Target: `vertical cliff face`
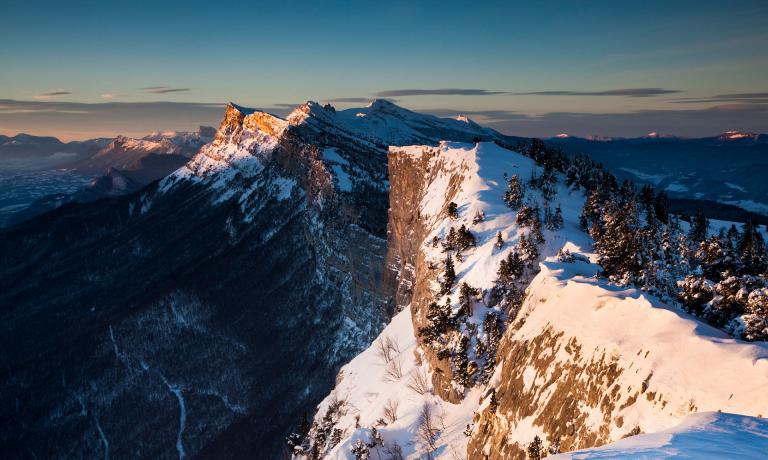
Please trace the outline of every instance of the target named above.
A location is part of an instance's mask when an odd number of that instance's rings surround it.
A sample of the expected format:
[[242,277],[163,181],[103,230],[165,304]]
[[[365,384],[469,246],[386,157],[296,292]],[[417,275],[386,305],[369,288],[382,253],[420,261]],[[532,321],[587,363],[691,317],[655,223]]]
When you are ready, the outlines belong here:
[[[398,311],[410,305],[414,331],[427,325],[428,306],[437,296],[435,285],[440,275],[440,260],[435,260],[435,254],[424,250],[429,243],[427,236],[438,231],[438,227],[448,219],[447,207],[459,194],[470,165],[456,153],[447,153],[447,144],[436,147],[391,148],[388,157],[390,176],[390,208],[388,234],[388,265],[397,275],[395,297]],[[453,373],[450,363],[444,359],[438,359],[434,351],[427,347],[425,356],[433,372],[431,378],[435,393],[446,401],[457,402],[463,398],[463,392],[452,384]]]
[[[354,458],[353,449],[366,442],[384,458],[397,450],[407,457],[490,459],[526,459],[529,446],[538,435],[545,450],[565,452],[612,443],[629,436],[670,431],[694,412],[731,412],[756,417],[768,414],[768,399],[762,390],[768,385],[768,346],[741,342],[636,289],[616,286],[597,276],[600,268],[594,261],[590,239],[579,227],[579,215],[584,199],[581,193],[567,189],[560,177],[548,204],[538,187],[529,186],[524,202],[562,210],[563,224],[542,229],[544,242],[538,245],[538,257],[523,271],[524,299],[517,311],[508,310],[493,300],[501,264],[532,232],[503,201],[507,174],[526,179],[543,171],[529,158],[488,143],[458,144],[445,142],[437,146],[392,147],[389,154],[390,196],[387,266],[393,270],[397,308],[402,310],[369,348],[340,370],[335,390],[319,406],[309,445],[298,446],[298,458],[306,447],[326,458]],[[468,357],[481,370],[488,365],[475,346],[489,333],[482,319],[492,313],[503,315],[505,326],[488,380],[475,379],[461,386],[453,353],[441,357],[435,343],[428,343],[419,329],[429,325],[428,303],[451,301],[451,315],[460,315],[457,286],[465,281],[480,292],[455,326],[470,342]],[[464,224],[475,237],[475,244],[455,258],[456,285],[446,294],[442,288],[447,233]],[[434,425],[424,437],[425,410],[432,414]],[[389,359],[382,356],[382,345],[394,342]],[[456,203],[456,214],[450,217],[446,211],[449,202]],[[713,427],[712,437],[726,432]],[[495,245],[499,233],[503,244]],[[398,417],[390,417],[394,406]],[[483,219],[474,219],[483,210]]]

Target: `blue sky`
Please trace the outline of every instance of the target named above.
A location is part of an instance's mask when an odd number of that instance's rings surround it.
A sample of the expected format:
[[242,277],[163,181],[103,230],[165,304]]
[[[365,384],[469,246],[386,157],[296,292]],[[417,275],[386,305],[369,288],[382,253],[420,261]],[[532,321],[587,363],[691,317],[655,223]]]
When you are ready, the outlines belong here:
[[[306,100],[365,99],[383,93],[405,107],[442,114],[466,113],[484,123],[513,134],[548,136],[564,131],[579,134],[637,135],[659,130],[686,135],[704,135],[727,129],[768,131],[766,109],[768,101],[768,1],[579,2],[575,1],[508,2],[195,2],[27,2],[3,0],[0,11],[0,133],[39,130],[34,113],[47,112],[48,133],[72,138],[120,132],[138,135],[149,120],[163,125],[151,129],[189,129],[193,118],[156,101],[202,104],[205,108],[231,100],[277,111]],[[112,114],[124,104],[132,109],[119,116],[120,125],[105,125],[75,112],[105,110],[106,101]],[[199,123],[216,124],[219,108],[200,115]],[[56,108],[63,102],[81,104],[69,114]],[[151,112],[153,117],[142,116],[135,103]],[[21,102],[34,100],[34,111]],[[339,107],[360,104],[336,102]]]

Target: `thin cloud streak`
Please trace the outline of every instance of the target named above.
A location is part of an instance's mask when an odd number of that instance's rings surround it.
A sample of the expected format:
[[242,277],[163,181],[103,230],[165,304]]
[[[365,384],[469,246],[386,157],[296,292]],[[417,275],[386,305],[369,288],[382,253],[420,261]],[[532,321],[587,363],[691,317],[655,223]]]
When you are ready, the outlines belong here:
[[73,93],[65,90],[51,90],[53,91],[44,92],[34,96],[35,99],[45,100],[55,98],[60,96],[69,95]]
[[477,96],[498,95],[509,94],[502,91],[495,91],[483,89],[442,88],[444,89],[402,89],[382,91],[375,93],[375,97],[384,98],[410,96],[439,95]]
[[523,92],[509,93],[515,95],[548,96],[606,96],[643,97],[651,97],[668,94],[679,93],[683,91],[660,88],[624,88],[599,91],[570,91],[564,90]]
[[158,94],[162,94],[178,92],[187,92],[191,90],[188,88],[173,88],[165,86],[154,86],[156,87],[151,87],[139,88],[143,91],[149,93]]
[[680,104],[695,103],[714,103],[733,102],[757,104],[763,104],[768,103],[768,92],[755,92],[751,93],[739,93],[723,94],[706,97],[701,97],[679,98],[669,100],[668,102]]

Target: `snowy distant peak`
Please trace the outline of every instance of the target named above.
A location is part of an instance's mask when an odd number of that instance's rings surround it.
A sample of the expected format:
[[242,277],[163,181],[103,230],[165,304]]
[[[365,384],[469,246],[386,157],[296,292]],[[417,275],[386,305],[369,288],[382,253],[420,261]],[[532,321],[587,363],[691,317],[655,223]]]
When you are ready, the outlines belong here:
[[734,140],[747,139],[756,140],[761,136],[757,133],[743,132],[733,130],[731,131],[727,131],[718,136],[718,139],[723,140]]
[[147,139],[136,139],[128,137],[122,135],[118,135],[106,146],[97,153],[95,157],[123,153],[129,151],[142,151],[150,153],[175,153],[178,147],[164,137],[151,137]]
[[210,142],[213,138],[216,132],[215,128],[204,126],[200,126],[198,130],[193,132],[181,131],[162,131],[154,132],[140,139],[145,140],[158,142],[167,141],[175,145],[197,144],[201,145]]
[[365,107],[375,110],[380,110],[390,108],[394,108],[400,110],[404,110],[389,100],[385,99],[374,99]]

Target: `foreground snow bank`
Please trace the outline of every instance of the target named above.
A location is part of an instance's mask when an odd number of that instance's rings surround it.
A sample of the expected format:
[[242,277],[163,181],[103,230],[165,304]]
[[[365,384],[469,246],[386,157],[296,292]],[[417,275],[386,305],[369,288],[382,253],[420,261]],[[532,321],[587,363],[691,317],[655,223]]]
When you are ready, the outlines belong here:
[[736,458],[760,459],[768,457],[768,420],[726,413],[706,412],[690,415],[676,427],[656,433],[634,436],[600,448],[577,451],[550,457],[554,459],[571,459],[575,460],[594,459],[661,458],[668,458],[698,460]]

